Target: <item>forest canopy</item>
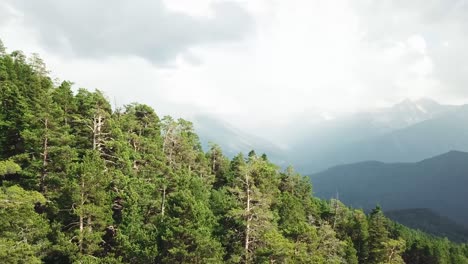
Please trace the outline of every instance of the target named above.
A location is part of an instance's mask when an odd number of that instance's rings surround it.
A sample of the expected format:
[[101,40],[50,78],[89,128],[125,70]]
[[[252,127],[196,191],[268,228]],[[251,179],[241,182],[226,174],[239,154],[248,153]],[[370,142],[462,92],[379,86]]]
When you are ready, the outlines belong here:
[[228,159],[216,143],[204,152],[191,121],[165,116],[160,118],[151,106],[135,103],[113,109],[104,94],[98,90],[74,89],[72,81],[52,82],[44,63],[37,54],[27,58],[22,51],[9,52],[0,44],[0,259],[2,263],[370,263],[468,263],[468,246],[406,228],[387,219],[378,206],[368,216],[361,210],[347,207],[337,200],[321,200],[314,197],[309,179],[298,174],[291,166],[284,170],[269,161],[267,155],[252,152]]

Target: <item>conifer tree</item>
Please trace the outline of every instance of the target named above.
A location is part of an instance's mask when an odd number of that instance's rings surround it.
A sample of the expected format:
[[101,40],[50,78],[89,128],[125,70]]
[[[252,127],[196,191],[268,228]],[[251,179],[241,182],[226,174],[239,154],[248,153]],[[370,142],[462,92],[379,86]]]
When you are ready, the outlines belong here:
[[109,103],[101,92],[98,90],[92,93],[84,89],[80,89],[75,97],[76,105],[76,113],[75,113],[72,127],[72,131],[76,138],[76,148],[80,150],[80,156],[83,155],[86,150],[96,150],[102,156],[106,156],[106,144],[109,139],[109,121],[112,111]]
[[279,175],[275,166],[259,158],[252,152],[251,152],[247,162],[238,167],[237,175],[233,182],[233,186],[230,191],[237,201],[237,206],[231,209],[230,214],[242,222],[243,234],[243,262],[250,263],[254,260],[257,249],[261,246],[259,242],[265,234],[266,230],[276,229],[276,225],[273,219],[273,215],[270,208],[276,196],[279,192],[278,188],[279,184]]
[[230,164],[229,160],[223,154],[220,146],[215,144],[211,144],[210,149],[207,153],[206,156],[209,162],[210,172],[215,177],[214,182],[213,188],[218,189],[231,183],[232,179],[230,177],[229,170]]
[[162,142],[160,134],[160,121],[153,109],[145,105],[132,104],[125,107],[125,112],[115,112],[113,119],[114,124],[111,133],[114,140],[106,145],[112,150],[112,156],[117,157],[114,166],[114,182],[112,194],[113,198],[113,215],[115,226],[119,231],[116,236],[118,244],[114,250],[119,255],[123,256],[124,260],[132,263],[153,262],[157,255],[158,231],[156,224],[160,224],[163,216],[162,206],[162,198],[165,187],[164,175],[167,171],[162,150]]
[[353,210],[351,222],[348,228],[347,234],[351,239],[355,249],[357,250],[357,254],[359,263],[366,263],[368,256],[368,244],[369,234],[368,223],[367,218],[365,214],[362,210]]
[[164,250],[159,259],[164,263],[220,263],[223,255],[223,251],[220,242],[213,237],[215,221],[215,218],[208,205],[210,194],[201,178],[191,176],[190,174],[180,174],[177,179],[179,187],[177,191],[171,193],[168,197],[167,205],[168,211],[163,225],[161,250]]
[[41,259],[47,252],[49,245],[47,236],[50,231],[47,219],[35,212],[35,204],[43,204],[47,201],[40,193],[33,191],[27,191],[16,185],[9,187],[0,189],[0,258],[3,263],[41,263]]
[[386,261],[386,254],[385,245],[389,240],[389,233],[387,229],[387,221],[383,214],[381,209],[378,205],[371,213],[369,219],[369,260],[368,258],[369,263],[380,263]]
[[102,160],[97,150],[87,150],[83,159],[83,161],[75,166],[75,170],[71,176],[69,185],[72,199],[73,199],[73,213],[76,217],[74,222],[67,224],[74,229],[72,240],[76,242],[80,258],[84,256],[94,256],[101,253],[102,249],[100,246],[105,230],[112,222],[111,202],[108,192],[108,188],[110,181],[109,173],[107,171],[104,160]]
[[0,142],[3,146],[0,150],[0,157],[6,159],[24,152],[24,142],[20,132],[24,129],[25,121],[23,118],[25,112],[28,111],[28,105],[25,98],[21,93],[18,87],[11,80],[5,80],[0,82],[0,88],[2,92],[0,94],[0,101],[1,105],[0,112]]

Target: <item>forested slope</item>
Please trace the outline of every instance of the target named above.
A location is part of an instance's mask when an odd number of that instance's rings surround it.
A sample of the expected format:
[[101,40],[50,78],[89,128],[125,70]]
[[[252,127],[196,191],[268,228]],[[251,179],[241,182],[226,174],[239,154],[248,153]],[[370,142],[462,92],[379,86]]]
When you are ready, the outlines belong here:
[[223,156],[221,149],[214,144],[205,154],[189,121],[158,116],[150,106],[133,104],[114,110],[101,92],[83,89],[73,92],[71,81],[54,86],[40,57],[26,58],[20,50],[7,54],[0,45],[0,235],[0,263],[327,263],[468,263],[468,247],[405,228],[388,221],[378,207],[368,216],[360,210],[350,209],[336,200],[326,201],[313,198],[309,179],[298,175],[292,168],[282,171],[266,157],[252,152],[245,156],[240,154],[230,160]]
[[323,198],[334,197],[338,191],[341,200],[347,204],[355,207],[370,210],[378,203],[386,210],[394,210],[420,208],[428,208],[441,215],[456,221],[461,225],[468,227],[468,204],[464,201],[468,200],[468,193],[465,188],[468,184],[468,152],[452,151],[414,163],[386,163],[371,161],[337,166],[311,176],[317,196]]
[[414,229],[418,229],[424,232],[435,235],[435,236],[446,237],[453,241],[465,243],[468,242],[468,229],[448,218],[440,215],[427,208],[415,208],[413,209],[406,209],[390,211],[385,211],[385,215],[392,220]]

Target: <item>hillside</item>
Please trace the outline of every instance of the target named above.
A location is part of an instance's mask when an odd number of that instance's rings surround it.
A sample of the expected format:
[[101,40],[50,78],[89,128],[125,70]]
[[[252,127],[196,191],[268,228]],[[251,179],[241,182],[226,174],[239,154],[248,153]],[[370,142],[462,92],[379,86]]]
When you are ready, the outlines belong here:
[[445,237],[453,241],[466,243],[468,240],[468,229],[462,226],[448,218],[438,214],[429,209],[423,208],[415,208],[413,209],[407,209],[390,211],[386,211],[385,215],[392,220],[411,228],[417,229],[436,236]]
[[439,214],[454,220],[463,225],[468,227],[468,194],[465,189],[468,184],[468,153],[456,151],[451,152],[415,163],[386,163],[371,161],[334,167],[320,173],[311,175],[315,194],[319,197],[327,199],[334,197],[338,192],[340,200],[353,207],[368,209],[372,208],[375,204],[379,204],[387,210],[395,210],[415,208],[428,208]]
[[73,89],[71,82],[64,81],[56,85],[48,75],[44,63],[36,56],[30,61],[20,51],[0,54],[0,222],[0,263],[106,263],[110,264],[131,263],[323,263],[342,264],[410,263],[415,264],[440,263],[468,263],[468,247],[406,228],[389,220],[378,206],[367,215],[362,210],[350,208],[336,200],[327,201],[314,197],[309,179],[295,172],[292,166],[283,171],[266,156],[254,151],[228,158],[217,144],[204,151],[192,122],[167,116],[160,118],[151,106],[135,103],[113,109],[105,95],[97,90]]

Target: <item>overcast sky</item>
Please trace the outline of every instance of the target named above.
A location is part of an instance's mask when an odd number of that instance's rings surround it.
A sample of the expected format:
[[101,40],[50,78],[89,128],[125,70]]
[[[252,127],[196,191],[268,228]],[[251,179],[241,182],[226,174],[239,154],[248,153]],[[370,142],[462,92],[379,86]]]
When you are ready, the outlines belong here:
[[426,0],[348,0],[248,0],[228,1],[206,0],[72,0],[68,1],[54,0],[31,1],[23,0],[2,0],[0,4],[0,37],[8,48],[40,53],[54,77],[75,82],[77,87],[98,88],[104,91],[112,101],[119,105],[135,101],[150,104],[158,113],[186,117],[200,113],[214,114],[249,132],[257,134],[305,119],[309,120],[339,112],[348,112],[392,104],[405,98],[429,97],[444,103],[464,103],[468,101],[468,1]]

